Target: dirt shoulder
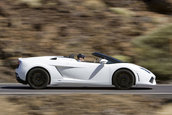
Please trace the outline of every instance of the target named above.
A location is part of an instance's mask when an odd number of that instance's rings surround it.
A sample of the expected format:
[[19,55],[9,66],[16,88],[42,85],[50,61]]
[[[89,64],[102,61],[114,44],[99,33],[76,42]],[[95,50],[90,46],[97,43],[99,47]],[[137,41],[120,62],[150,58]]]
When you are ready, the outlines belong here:
[[[82,115],[80,114],[89,115],[115,115],[113,114],[120,115],[168,115],[170,111],[171,103],[170,99],[171,97],[166,98],[166,96],[162,98],[163,97],[158,97],[155,95],[94,95],[75,94],[77,95],[72,94],[73,95],[29,95],[25,96],[27,95],[18,96],[20,95],[12,96],[0,96],[1,105],[0,108],[1,113],[6,114],[6,113],[11,114],[15,113],[16,114],[26,114],[39,115],[39,114],[43,115],[47,114],[52,115]],[[167,114],[163,114],[164,111]]]

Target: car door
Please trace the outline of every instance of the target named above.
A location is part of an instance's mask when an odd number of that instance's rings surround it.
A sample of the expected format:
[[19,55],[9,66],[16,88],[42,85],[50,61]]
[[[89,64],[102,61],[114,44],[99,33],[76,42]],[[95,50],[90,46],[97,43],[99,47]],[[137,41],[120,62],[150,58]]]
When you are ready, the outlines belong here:
[[107,65],[106,64],[94,63],[84,62],[70,61],[72,62],[68,62],[67,66],[63,67],[58,67],[58,69],[63,77],[71,78],[75,79],[84,80],[95,80],[99,81],[100,79],[100,81],[106,78],[109,74],[109,69]]

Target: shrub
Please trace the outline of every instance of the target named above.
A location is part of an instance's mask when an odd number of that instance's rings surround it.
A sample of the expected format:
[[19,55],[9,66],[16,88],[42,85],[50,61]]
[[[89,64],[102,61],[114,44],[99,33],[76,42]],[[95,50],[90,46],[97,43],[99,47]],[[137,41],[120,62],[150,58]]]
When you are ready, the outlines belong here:
[[17,0],[21,3],[24,3],[31,7],[36,8],[42,6],[41,1],[42,0]]
[[113,55],[115,56],[111,56],[113,57],[120,60],[124,62],[131,62],[131,61],[130,57],[122,55]]
[[168,24],[158,29],[147,35],[142,36],[138,38],[134,39],[133,43],[135,47],[134,49],[136,62],[138,64],[148,68],[156,74],[157,74],[159,79],[162,80],[166,80],[170,78],[170,75],[172,78],[172,24]]
[[116,14],[118,14],[122,16],[129,16],[129,17],[134,15],[134,12],[133,12],[126,8],[122,8],[112,7],[108,9],[111,9],[109,10]]
[[90,9],[93,10],[102,10],[106,8],[106,6],[103,1],[99,0],[87,0],[84,2],[84,6],[85,6]]

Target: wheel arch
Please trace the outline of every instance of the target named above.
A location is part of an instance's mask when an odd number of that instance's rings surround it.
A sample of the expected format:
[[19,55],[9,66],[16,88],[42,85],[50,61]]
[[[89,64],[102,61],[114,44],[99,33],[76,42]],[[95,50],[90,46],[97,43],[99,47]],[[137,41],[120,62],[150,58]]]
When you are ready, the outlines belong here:
[[131,69],[123,67],[124,68],[120,68],[115,71],[114,72],[111,79],[112,86],[113,84],[113,77],[116,72],[122,69],[128,70],[129,71],[133,74],[134,78],[134,84],[132,85],[136,85],[136,77],[134,73]]
[[44,70],[48,73],[49,77],[49,79],[48,86],[51,82],[51,77],[49,72],[46,68],[39,66],[35,66],[37,67],[33,67],[30,69],[29,70],[26,75],[26,81],[28,81],[28,75],[30,71],[36,68],[40,68]]

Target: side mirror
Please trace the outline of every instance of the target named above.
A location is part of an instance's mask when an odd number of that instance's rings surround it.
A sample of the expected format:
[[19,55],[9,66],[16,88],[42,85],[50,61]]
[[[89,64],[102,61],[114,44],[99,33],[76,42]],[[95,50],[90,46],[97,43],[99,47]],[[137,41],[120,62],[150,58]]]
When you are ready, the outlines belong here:
[[100,62],[101,64],[105,64],[109,61],[105,59],[101,59]]

